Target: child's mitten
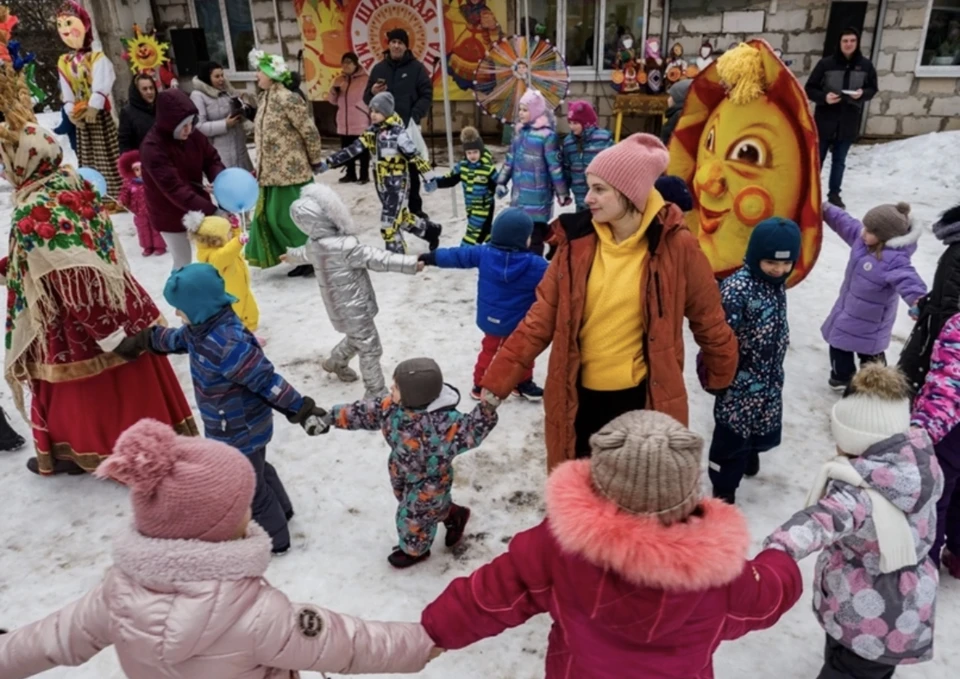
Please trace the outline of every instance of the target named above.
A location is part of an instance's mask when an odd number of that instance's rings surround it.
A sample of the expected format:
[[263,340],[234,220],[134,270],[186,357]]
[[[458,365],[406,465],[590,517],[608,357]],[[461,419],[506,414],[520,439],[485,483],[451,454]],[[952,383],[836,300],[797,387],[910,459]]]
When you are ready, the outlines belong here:
[[124,338],[112,351],[126,361],[133,361],[150,349],[150,338],[151,328],[147,328],[132,336]]
[[437,181],[434,177],[424,183],[423,187],[426,193],[432,193],[436,191],[438,187],[437,185]]
[[322,162],[312,166],[312,168],[315,174],[321,174],[325,172],[329,169],[328,163],[326,161],[322,161]]
[[297,413],[288,415],[288,420],[292,423],[299,424],[309,436],[314,436],[325,433],[329,430],[330,423],[327,419],[327,412],[322,408],[317,406],[312,398],[308,397],[304,397],[303,404]]
[[508,193],[508,189],[507,189],[506,185],[501,184],[497,186],[496,192],[496,196],[498,199],[502,199],[506,197]]

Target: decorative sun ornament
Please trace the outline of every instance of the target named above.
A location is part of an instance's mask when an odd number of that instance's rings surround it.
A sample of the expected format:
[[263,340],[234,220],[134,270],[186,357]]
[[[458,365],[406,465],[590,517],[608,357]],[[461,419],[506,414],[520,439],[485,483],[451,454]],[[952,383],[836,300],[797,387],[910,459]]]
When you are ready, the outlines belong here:
[[124,39],[123,41],[126,52],[126,57],[129,61],[132,73],[137,73],[159,69],[163,63],[167,61],[166,53],[168,48],[167,44],[159,42],[154,36],[141,33],[137,29],[135,38]]

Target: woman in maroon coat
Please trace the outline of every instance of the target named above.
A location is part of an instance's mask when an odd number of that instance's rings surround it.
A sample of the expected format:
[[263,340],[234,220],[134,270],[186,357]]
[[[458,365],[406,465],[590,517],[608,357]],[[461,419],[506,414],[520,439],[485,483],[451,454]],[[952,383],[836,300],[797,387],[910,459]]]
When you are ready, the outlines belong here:
[[766,550],[751,562],[745,559],[750,540],[744,516],[734,507],[717,500],[700,498],[701,438],[664,413],[635,410],[615,419],[591,438],[592,459],[564,462],[550,475],[547,487],[547,519],[537,527],[513,537],[508,552],[466,577],[455,580],[440,597],[425,609],[421,621],[438,647],[456,650],[520,624],[537,614],[548,612],[554,620],[546,656],[546,679],[713,679],[712,656],[721,641],[736,639],[753,630],[769,628],[796,603],[802,591],[802,576],[793,560],[777,550]]
[[187,212],[199,211],[207,215],[215,214],[217,208],[204,186],[204,176],[211,183],[224,168],[219,155],[206,136],[194,128],[198,115],[197,108],[186,94],[178,89],[171,89],[158,94],[155,125],[143,140],[140,148],[142,172],[146,197],[153,225],[161,234],[173,258],[173,270],[190,264],[192,252],[182,219]]

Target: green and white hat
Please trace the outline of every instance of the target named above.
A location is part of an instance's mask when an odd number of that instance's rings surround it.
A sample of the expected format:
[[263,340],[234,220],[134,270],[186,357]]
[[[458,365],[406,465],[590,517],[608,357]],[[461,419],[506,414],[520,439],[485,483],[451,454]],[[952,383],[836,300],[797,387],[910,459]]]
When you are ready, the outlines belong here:
[[257,49],[252,49],[248,58],[251,67],[262,71],[272,80],[283,83],[285,85],[289,85],[292,78],[292,74],[281,56],[269,54]]

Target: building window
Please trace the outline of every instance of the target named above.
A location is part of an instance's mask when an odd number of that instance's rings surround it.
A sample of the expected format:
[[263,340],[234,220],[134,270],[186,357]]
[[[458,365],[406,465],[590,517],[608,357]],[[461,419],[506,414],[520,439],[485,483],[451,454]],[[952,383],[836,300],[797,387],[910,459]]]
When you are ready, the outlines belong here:
[[922,47],[918,60],[917,75],[947,77],[960,77],[960,0],[931,0],[924,28]]
[[257,45],[251,9],[250,0],[192,0],[191,6],[194,14],[195,25],[205,31],[209,58],[233,73],[251,71],[248,61],[248,53]]
[[620,40],[624,34],[630,33],[634,39],[634,46],[638,54],[642,54],[644,49],[646,35],[645,16],[647,12],[648,2],[638,2],[631,0],[607,0],[605,6],[603,32],[603,69],[607,70],[612,69]]
[[[563,0],[517,0],[517,35],[528,35],[532,38],[537,37],[549,40],[553,44],[557,44],[557,32],[559,20],[558,4]],[[528,10],[526,27],[522,18]]]

